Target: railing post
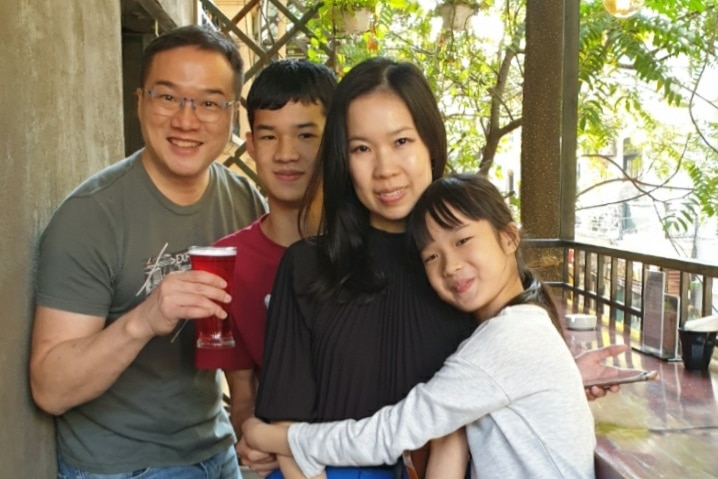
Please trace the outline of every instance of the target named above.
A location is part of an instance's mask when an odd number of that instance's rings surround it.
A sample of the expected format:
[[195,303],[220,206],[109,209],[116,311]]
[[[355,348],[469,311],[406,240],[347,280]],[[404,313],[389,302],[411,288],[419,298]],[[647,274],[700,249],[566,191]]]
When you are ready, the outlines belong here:
[[[615,326],[618,310],[616,306],[618,291],[618,258],[615,256],[611,256],[610,262],[611,266],[610,277],[610,308],[609,319],[613,326]],[[625,288],[624,290],[624,305],[625,303]]]
[[606,258],[601,254],[597,254],[596,283],[596,307],[595,305],[596,312],[599,317],[602,317],[604,310],[604,299],[602,291],[605,287],[605,281],[604,279]]
[[632,316],[631,311],[633,307],[633,261],[629,260],[625,260],[625,276],[624,299],[625,311],[624,309],[623,327],[625,332],[626,327],[631,328]]
[[592,273],[592,262],[593,254],[587,251],[586,250],[584,260],[584,290],[585,294],[584,305],[584,311],[587,312],[595,308],[595,302],[591,298],[591,292],[594,291],[594,285]]

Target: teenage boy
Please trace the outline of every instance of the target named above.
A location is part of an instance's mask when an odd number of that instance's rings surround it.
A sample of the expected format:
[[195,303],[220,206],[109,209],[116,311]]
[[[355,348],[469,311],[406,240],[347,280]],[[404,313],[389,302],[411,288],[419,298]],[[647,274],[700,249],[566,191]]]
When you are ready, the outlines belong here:
[[[268,201],[270,213],[263,216],[249,226],[219,240],[216,245],[236,247],[238,260],[235,268],[230,316],[233,322],[236,347],[225,350],[198,350],[196,361],[199,368],[223,368],[230,390],[230,417],[239,438],[243,421],[253,415],[258,374],[262,364],[266,313],[275,276],[281,257],[288,246],[313,231],[300,232],[298,224],[301,203],[313,171],[322,135],[330,99],[336,84],[334,73],[322,64],[290,59],[276,62],[263,69],[253,83],[247,97],[248,118],[251,131],[246,134],[247,150],[256,163],[257,172]],[[237,447],[244,463],[251,464],[255,471],[265,473],[277,467],[273,458],[266,458],[264,469],[241,440]]]
[[229,140],[242,84],[242,62],[235,42],[212,30],[190,25],[173,30],[154,39],[144,51],[137,107],[145,148],[89,178],[63,201],[41,237],[30,369],[32,395],[39,407],[56,416],[58,477],[113,477],[235,479],[241,477],[237,464],[234,431],[222,407],[219,373],[195,369],[192,359],[194,344],[192,321],[184,328],[185,321],[212,315],[227,316],[218,304],[230,301],[221,277],[189,269],[188,246],[208,244],[238,228],[246,226],[267,210],[262,197],[249,182],[216,162]]

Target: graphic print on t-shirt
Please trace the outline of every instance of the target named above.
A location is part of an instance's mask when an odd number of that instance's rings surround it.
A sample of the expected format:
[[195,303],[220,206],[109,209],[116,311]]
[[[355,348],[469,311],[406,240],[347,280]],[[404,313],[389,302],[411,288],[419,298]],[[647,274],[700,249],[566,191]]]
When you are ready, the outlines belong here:
[[144,260],[143,273],[145,280],[142,287],[138,293],[144,292],[147,296],[170,272],[189,270],[191,266],[187,249],[182,250],[178,252],[165,253],[163,248],[158,257],[151,257]]

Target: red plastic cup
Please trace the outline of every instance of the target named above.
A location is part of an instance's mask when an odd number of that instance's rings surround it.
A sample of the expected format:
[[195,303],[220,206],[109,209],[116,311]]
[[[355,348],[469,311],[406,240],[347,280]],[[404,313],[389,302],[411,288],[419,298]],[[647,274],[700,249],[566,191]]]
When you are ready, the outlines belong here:
[[[227,284],[225,291],[231,291],[236,253],[236,247],[191,246],[188,250],[192,269],[210,272],[223,278]],[[206,349],[230,348],[236,345],[232,333],[229,319],[221,319],[215,316],[195,320],[195,329],[196,347]],[[228,305],[224,303],[220,303],[225,309]]]

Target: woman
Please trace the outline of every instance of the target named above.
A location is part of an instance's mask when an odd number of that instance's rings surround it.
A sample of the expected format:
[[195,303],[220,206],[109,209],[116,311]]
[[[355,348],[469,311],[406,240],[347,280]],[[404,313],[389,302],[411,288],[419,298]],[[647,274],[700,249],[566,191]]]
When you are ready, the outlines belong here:
[[[443,175],[446,163],[446,134],[437,103],[423,74],[411,64],[376,57],[357,65],[339,83],[330,106],[316,173],[306,197],[312,199],[323,184],[323,236],[297,243],[286,251],[278,272],[268,312],[265,354],[255,415],[269,421],[323,421],[367,417],[386,405],[399,401],[418,383],[428,380],[476,326],[469,316],[442,302],[427,282],[415,251],[409,251],[404,222],[428,184]],[[391,468],[378,468],[376,477],[394,477]]]

